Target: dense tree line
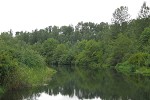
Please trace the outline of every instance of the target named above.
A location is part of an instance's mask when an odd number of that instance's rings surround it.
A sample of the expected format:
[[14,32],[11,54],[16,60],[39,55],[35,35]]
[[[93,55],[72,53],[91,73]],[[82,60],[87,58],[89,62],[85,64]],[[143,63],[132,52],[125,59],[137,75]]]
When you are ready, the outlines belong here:
[[[62,27],[54,26],[50,26],[43,29],[37,30],[37,29],[30,32],[16,32],[15,37],[12,36],[12,32],[1,33],[0,38],[0,70],[0,85],[3,85],[5,83],[11,83],[9,82],[4,82],[17,77],[15,75],[21,76],[18,70],[22,70],[19,68],[24,68],[23,70],[29,70],[25,68],[35,68],[36,69],[41,68],[45,68],[46,64],[49,65],[82,65],[86,67],[91,69],[96,70],[103,67],[110,67],[116,69],[121,72],[130,74],[131,73],[135,73],[145,75],[150,75],[150,8],[144,2],[138,15],[137,19],[130,19],[130,14],[128,14],[128,7],[122,6],[114,11],[112,20],[112,24],[107,24],[109,23],[102,22],[98,24],[91,22],[80,22],[75,26],[70,25],[68,26],[60,26]],[[25,84],[19,82],[17,84]],[[18,77],[19,80],[23,78]],[[27,72],[26,71],[23,75]]]
[[46,62],[50,65],[52,64],[59,65],[63,64],[72,65],[84,65],[87,67],[94,68],[109,67],[113,67],[120,71],[134,72],[139,73],[141,72],[147,74],[150,66],[150,12],[150,8],[144,2],[142,6],[136,19],[130,19],[130,15],[128,12],[128,7],[122,6],[114,11],[112,20],[112,24],[101,22],[100,24],[96,24],[91,22],[80,22],[75,26],[71,26],[73,25],[59,27],[57,26],[50,26],[44,29],[36,30],[29,32],[16,32],[15,38],[24,42],[31,45],[33,49],[39,53],[46,58]]

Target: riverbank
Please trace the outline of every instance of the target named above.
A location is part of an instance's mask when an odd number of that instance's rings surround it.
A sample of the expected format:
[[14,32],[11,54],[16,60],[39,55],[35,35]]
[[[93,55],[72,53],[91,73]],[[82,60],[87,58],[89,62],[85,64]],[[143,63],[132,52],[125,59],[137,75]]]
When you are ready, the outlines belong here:
[[0,86],[0,95],[4,94],[6,91],[11,90],[22,88],[31,87],[36,87],[44,84],[47,83],[56,72],[55,70],[51,68],[46,67],[44,68],[35,68],[37,69],[33,68],[35,69],[27,68],[21,68],[19,72],[21,72],[21,74],[19,74],[19,78],[18,79],[13,81],[11,84],[9,82],[8,84],[4,86]]
[[46,67],[47,68],[43,68],[29,69],[22,69],[24,70],[23,74],[24,73],[23,79],[27,82],[24,84],[24,86],[31,87],[42,85],[49,81],[55,72],[56,74],[56,71],[54,69]]
[[54,68],[58,71],[57,72],[53,77],[51,81],[46,84],[48,85],[34,87],[32,88],[27,88],[16,90],[9,91],[4,94],[0,100],[53,100],[58,99],[62,96],[62,100],[68,100],[66,99],[73,100],[78,100],[85,99],[92,100],[90,99],[99,100],[121,100],[119,99],[128,100],[129,98],[132,100],[150,100],[150,88],[149,83],[150,85],[150,79],[147,77],[131,76],[127,76],[117,72],[115,70],[111,69],[103,69],[95,71],[92,71],[88,69],[81,66],[75,66],[77,67],[71,66],[72,67],[64,66],[59,66]]
[[44,84],[48,79],[49,81],[51,77],[55,72],[52,68],[48,67],[45,61],[45,58],[42,56],[36,51],[32,49],[30,45],[20,41],[15,38],[10,35],[12,34],[10,34],[5,33],[0,35],[0,75],[0,92],[1,94],[5,92],[5,91],[18,89],[19,88],[32,87]]

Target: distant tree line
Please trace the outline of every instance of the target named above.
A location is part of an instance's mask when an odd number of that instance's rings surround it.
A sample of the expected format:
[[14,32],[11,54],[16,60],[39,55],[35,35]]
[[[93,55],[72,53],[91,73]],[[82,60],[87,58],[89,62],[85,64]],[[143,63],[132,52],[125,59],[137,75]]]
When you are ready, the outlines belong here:
[[[63,64],[72,65],[81,65],[92,66],[92,68],[98,67],[102,67],[106,66],[108,67],[113,66],[119,68],[126,63],[130,66],[131,65],[130,61],[132,57],[137,56],[133,59],[135,60],[133,66],[137,66],[137,63],[142,63],[142,67],[146,68],[150,66],[149,52],[150,34],[150,8],[146,4],[146,2],[144,2],[140,10],[136,19],[130,19],[130,15],[128,12],[128,7],[122,6],[114,11],[112,20],[112,24],[102,22],[97,24],[90,22],[80,22],[75,26],[70,25],[68,26],[60,26],[62,27],[54,26],[50,26],[44,29],[36,30],[29,32],[16,32],[15,38],[24,42],[32,46],[32,48],[46,58],[46,62],[50,65],[52,64],[59,65]],[[131,71],[136,71],[133,67]],[[138,56],[144,57],[142,58]],[[141,58],[141,62],[139,58]],[[127,67],[122,67],[125,68]]]

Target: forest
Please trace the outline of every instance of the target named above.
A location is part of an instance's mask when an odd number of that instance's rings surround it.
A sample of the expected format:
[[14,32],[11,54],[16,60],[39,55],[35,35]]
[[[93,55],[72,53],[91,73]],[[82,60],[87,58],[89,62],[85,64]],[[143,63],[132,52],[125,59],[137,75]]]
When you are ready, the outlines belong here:
[[44,83],[51,78],[51,77],[56,71],[48,66],[54,65],[58,66],[60,65],[81,66],[91,71],[95,71],[100,70],[104,68],[111,68],[115,70],[120,73],[127,75],[141,75],[146,77],[150,77],[150,7],[147,6],[145,1],[139,10],[138,17],[135,19],[130,19],[130,15],[128,12],[128,7],[122,6],[116,9],[113,14],[112,23],[110,24],[103,22],[99,23],[87,22],[80,22],[75,26],[71,25],[58,27],[59,26],[49,26],[44,29],[36,29],[31,32],[27,32],[19,31],[15,33],[15,37],[11,30],[7,32],[2,32],[0,36],[0,94],[9,89],[14,89],[24,87],[28,87],[40,85]]

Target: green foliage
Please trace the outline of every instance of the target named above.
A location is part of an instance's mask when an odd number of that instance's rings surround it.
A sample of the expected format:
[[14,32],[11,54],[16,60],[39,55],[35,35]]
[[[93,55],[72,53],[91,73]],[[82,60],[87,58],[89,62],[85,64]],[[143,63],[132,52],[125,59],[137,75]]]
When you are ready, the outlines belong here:
[[111,51],[110,61],[109,62],[111,66],[115,66],[116,64],[120,63],[128,58],[130,54],[134,53],[136,50],[136,46],[134,46],[134,42],[127,36],[123,34],[119,34],[117,38],[118,39],[115,39],[113,43],[109,46],[112,46],[109,48],[113,50],[111,50],[112,52]]
[[148,62],[150,58],[150,54],[146,53],[138,52],[140,53],[133,54],[128,60],[129,63],[133,65],[140,66],[149,66],[150,62],[149,64]]
[[[76,64],[87,65],[91,65],[91,67],[94,63],[94,65],[99,64],[101,65],[102,63],[102,54],[101,43],[99,42],[94,41],[96,40],[92,40],[86,41],[84,40],[80,42],[77,46],[79,50],[81,50],[76,57]],[[83,47],[82,44],[85,42],[86,42]]]
[[50,77],[54,72],[50,69],[46,67],[45,59],[35,51],[30,48],[30,46],[25,43],[21,41],[17,40],[7,33],[2,33],[4,34],[0,35],[0,73],[0,86],[2,86],[6,88],[7,89],[19,88],[23,86],[31,86],[36,85],[43,84],[47,78],[51,78]]
[[150,44],[149,40],[150,42],[150,28],[145,28],[140,37],[141,43],[143,45],[150,45],[149,42]]
[[137,69],[135,73],[138,74],[145,76],[150,76],[150,68],[142,67],[138,69]]
[[9,83],[10,82],[7,82],[11,80],[11,82],[14,77],[15,79],[15,75],[17,71],[18,63],[14,58],[13,60],[13,58],[10,54],[10,52],[6,51],[0,50],[0,55],[1,53],[0,58],[0,83],[1,85]]
[[127,74],[133,74],[131,73],[140,74],[146,76],[150,76],[150,54],[146,53],[138,52],[140,53],[136,53],[132,55],[131,56],[127,61],[123,63],[117,64],[116,69],[121,72]]
[[27,86],[28,87],[42,85],[48,81],[49,81],[51,77],[55,72],[56,71],[46,67],[44,68],[34,68],[22,67],[24,68],[19,68],[19,72],[22,72],[18,74],[20,74],[20,78],[25,81],[21,81],[21,83],[23,86]]
[[4,93],[4,88],[0,86],[0,97],[1,95],[2,94]]
[[45,59],[40,55],[36,52],[30,49],[25,49],[19,53],[18,52],[16,56],[15,56],[21,64],[23,64],[31,68],[36,67],[46,67]]
[[[75,27],[70,25],[68,26],[60,26],[62,27],[54,26],[50,26],[44,29],[37,30],[37,29],[31,32],[17,32],[14,38],[12,34],[12,31],[6,32],[1,33],[0,38],[0,85],[4,85],[8,87],[18,87],[22,85],[27,85],[32,83],[37,84],[38,80],[43,80],[49,72],[50,71],[45,70],[47,65],[55,64],[56,65],[64,64],[73,65],[84,65],[92,70],[96,70],[102,67],[111,67],[115,68],[119,71],[125,73],[141,73],[139,74],[149,73],[150,61],[150,27],[149,29],[150,24],[149,7],[146,6],[146,3],[144,3],[141,9],[139,16],[141,18],[134,19],[129,21],[128,7],[122,6],[119,8],[117,8],[113,14],[113,24],[110,24],[102,22],[100,24],[96,24],[91,22],[79,22]],[[39,75],[38,71],[42,70],[46,74]],[[21,81],[25,79],[27,81]]]
[[135,72],[136,68],[136,66],[134,65],[129,64],[128,62],[123,62],[125,63],[120,63],[116,65],[115,69],[119,72],[123,73],[127,75],[133,74]]
[[77,52],[73,49],[69,49],[66,54],[63,54],[60,59],[60,63],[63,64],[70,65],[75,64],[75,57],[76,53],[74,52]]
[[58,41],[52,38],[48,38],[50,39],[44,41],[42,45],[43,50],[42,55],[47,55],[45,56],[49,55],[52,55],[53,53],[55,48],[57,47]]
[[[129,58],[134,59],[136,58],[131,58],[132,54],[136,54],[137,52],[141,52],[150,53],[149,48],[150,48],[149,43],[149,28],[145,28],[149,26],[148,20],[149,22],[149,18],[142,18],[129,21],[131,22],[127,21],[129,20],[128,8],[126,7],[121,6],[120,8],[116,9],[113,15],[114,19],[114,23],[110,25],[107,23],[93,24],[95,23],[88,22],[82,23],[84,22],[79,22],[75,27],[71,26],[60,26],[62,27],[54,26],[48,27],[44,29],[38,30],[36,30],[31,33],[27,34],[27,32],[23,32],[27,35],[29,35],[29,43],[34,45],[29,46],[35,51],[36,51],[46,58],[45,59],[45,60],[48,65],[54,64],[55,65],[67,64],[72,65],[84,65],[92,69],[95,69],[103,67],[110,67],[119,68],[118,66],[123,69],[127,69],[132,69],[131,73],[136,70],[137,63],[132,64],[129,62]],[[18,53],[16,58],[20,57],[19,61],[23,63],[33,67],[34,66],[39,62],[44,60],[41,56],[37,57],[36,52],[32,53],[32,50],[27,49],[23,54],[19,53]],[[16,36],[18,39],[26,42],[27,41],[18,37],[21,36],[25,37],[24,36],[22,32],[20,34]],[[145,64],[145,66],[149,66],[149,59],[146,59]],[[34,58],[38,58],[37,60],[33,61]],[[28,59],[27,55],[31,55]],[[27,61],[29,63],[27,63],[23,61]],[[133,66],[130,68],[131,64]],[[24,55],[25,56],[20,56],[20,55]],[[43,37],[47,36],[47,38]],[[23,41],[22,44],[24,44]]]
[[41,54],[46,57],[46,62],[47,64],[51,64],[53,55],[54,53],[54,51],[58,44],[58,41],[52,38],[48,38],[50,39],[44,41],[42,44],[42,49]]
[[64,59],[62,58],[64,54],[65,56],[67,52],[67,48],[65,44],[58,44],[60,45],[56,45],[58,46],[56,47],[54,52],[52,64],[53,62],[53,64],[57,64],[61,62],[63,61],[60,61]]

